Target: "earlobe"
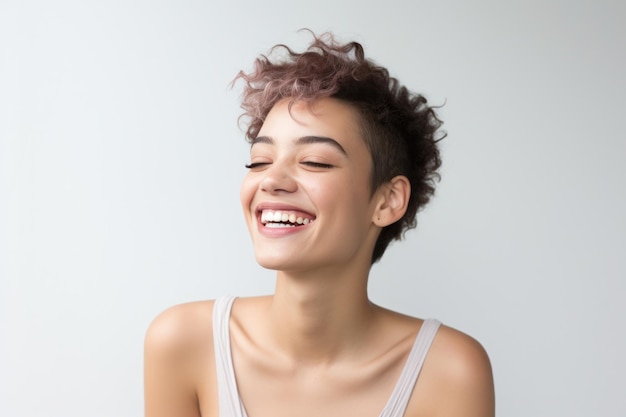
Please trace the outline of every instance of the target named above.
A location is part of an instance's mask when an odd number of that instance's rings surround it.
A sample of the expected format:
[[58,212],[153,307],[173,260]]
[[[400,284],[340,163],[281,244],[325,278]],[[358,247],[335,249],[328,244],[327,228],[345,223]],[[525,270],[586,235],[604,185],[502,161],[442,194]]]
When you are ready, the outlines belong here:
[[380,227],[384,227],[394,223],[402,218],[407,209],[409,199],[411,190],[410,183],[405,176],[400,175],[393,178],[387,183],[380,186],[379,193],[379,203],[374,214],[373,219],[374,224]]

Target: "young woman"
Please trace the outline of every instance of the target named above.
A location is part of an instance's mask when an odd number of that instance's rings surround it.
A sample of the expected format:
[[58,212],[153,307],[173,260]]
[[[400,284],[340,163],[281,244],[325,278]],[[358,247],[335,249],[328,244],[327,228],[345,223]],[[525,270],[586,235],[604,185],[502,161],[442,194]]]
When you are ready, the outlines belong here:
[[158,316],[149,328],[145,344],[145,412],[147,417],[419,417],[488,417],[494,415],[493,381],[489,360],[479,342],[434,320],[422,320],[388,310],[369,302],[366,286],[371,265],[380,259],[389,243],[415,224],[416,213],[431,197],[440,161],[437,147],[439,119],[423,97],[409,92],[381,67],[366,59],[359,43],[338,44],[330,35],[315,37],[307,50],[299,54],[282,45],[272,50],[283,55],[258,58],[253,72],[238,74],[245,84],[242,108],[250,119],[247,136],[251,144],[249,170],[241,188],[241,201],[259,265],[277,271],[275,295],[262,297],[221,299],[175,306]]

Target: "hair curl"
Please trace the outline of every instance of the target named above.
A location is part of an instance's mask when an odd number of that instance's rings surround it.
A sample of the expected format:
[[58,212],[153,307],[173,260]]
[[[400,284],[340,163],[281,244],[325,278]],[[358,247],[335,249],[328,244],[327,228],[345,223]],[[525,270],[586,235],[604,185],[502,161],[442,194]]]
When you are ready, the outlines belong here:
[[[362,120],[361,132],[371,154],[373,165],[371,180],[372,194],[382,185],[398,175],[406,175],[411,185],[411,192],[406,213],[400,220],[383,228],[373,250],[372,263],[379,261],[391,240],[400,240],[406,231],[416,227],[416,213],[429,201],[435,190],[435,182],[441,179],[437,171],[441,164],[440,153],[436,142],[444,138],[446,133],[437,133],[442,123],[424,96],[412,93],[395,78],[390,76],[388,70],[365,58],[363,47],[358,42],[338,43],[329,32],[318,36],[311,32],[313,40],[304,52],[299,53],[282,44],[274,46],[268,55],[262,55],[256,59],[253,70],[248,73],[240,71],[234,81],[244,80],[244,88],[241,106],[249,120],[246,136],[250,142],[258,135],[266,117],[274,105],[282,99],[289,98],[291,104],[300,101],[310,102],[327,97],[339,99],[355,107],[358,111]],[[282,51],[284,55],[277,57],[272,56],[278,51]]]

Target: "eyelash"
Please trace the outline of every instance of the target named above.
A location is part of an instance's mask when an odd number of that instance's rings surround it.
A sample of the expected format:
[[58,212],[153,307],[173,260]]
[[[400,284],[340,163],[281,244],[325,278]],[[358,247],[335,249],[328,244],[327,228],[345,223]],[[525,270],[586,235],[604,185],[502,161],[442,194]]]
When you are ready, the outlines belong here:
[[[304,165],[317,168],[329,169],[334,167],[333,165],[322,163],[310,161],[305,161],[301,163]],[[258,162],[256,163],[250,163],[245,165],[245,168],[250,169],[254,169],[260,167],[271,164],[268,162]]]
[[258,162],[256,163],[250,163],[245,165],[245,168],[250,169],[252,169],[260,167],[266,165],[270,164],[266,162]]
[[317,168],[321,168],[328,169],[333,168],[333,165],[311,161],[303,161],[302,164],[313,167]]

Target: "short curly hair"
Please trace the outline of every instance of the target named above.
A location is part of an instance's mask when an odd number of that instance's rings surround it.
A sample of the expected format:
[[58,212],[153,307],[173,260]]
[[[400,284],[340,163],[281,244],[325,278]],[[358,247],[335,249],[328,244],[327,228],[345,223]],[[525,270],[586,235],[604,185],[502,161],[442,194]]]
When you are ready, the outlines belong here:
[[[233,83],[243,79],[244,83],[241,106],[248,121],[246,136],[250,142],[256,138],[269,112],[276,103],[284,99],[290,99],[291,106],[298,101],[312,102],[327,97],[338,99],[351,105],[358,110],[362,122],[361,133],[372,157],[371,195],[382,185],[398,175],[404,175],[410,182],[411,192],[406,212],[400,220],[382,229],[374,248],[372,256],[372,264],[379,260],[392,240],[401,240],[405,231],[417,226],[416,214],[430,199],[434,192],[441,160],[437,142],[445,137],[445,133],[439,131],[442,122],[424,96],[412,93],[395,78],[390,76],[388,70],[365,58],[363,46],[356,42],[341,44],[329,32],[317,36],[311,32],[313,39],[307,49],[299,53],[282,44],[274,46],[268,55],[261,55],[256,60],[253,70],[248,73],[240,71]],[[277,51],[284,53],[275,57]]]

